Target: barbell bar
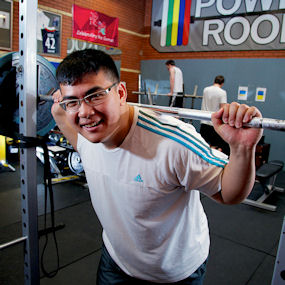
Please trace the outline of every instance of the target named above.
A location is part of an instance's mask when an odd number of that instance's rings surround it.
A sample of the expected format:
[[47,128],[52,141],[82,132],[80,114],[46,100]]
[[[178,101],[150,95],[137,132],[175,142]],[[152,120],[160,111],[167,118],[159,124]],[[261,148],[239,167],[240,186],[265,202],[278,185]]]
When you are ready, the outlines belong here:
[[[194,109],[179,108],[163,106],[152,105],[128,102],[129,105],[134,106],[153,109],[155,111],[169,115],[187,119],[211,121],[211,116],[213,112]],[[250,122],[243,125],[243,127],[260,128],[281,131],[285,131],[285,120],[268,118],[262,118],[254,117]],[[55,91],[50,89],[49,94],[51,95],[39,95],[40,100],[47,101],[53,101],[51,94]]]
[[[153,92],[155,93],[145,92],[134,91],[131,93],[138,95],[143,95],[160,96],[164,96],[171,97],[170,95],[165,93],[166,94],[162,93],[157,93]],[[204,97],[202,96],[186,94],[182,95],[184,94],[176,94],[175,97],[193,98],[197,98],[201,99]]]
[[[144,108],[148,108],[152,109],[157,112],[181,118],[197,120],[211,121],[211,116],[213,112],[193,109],[179,108],[162,106],[134,103],[127,102],[131,105]],[[281,131],[285,131],[285,120],[276,119],[268,118],[261,118],[255,117],[249,123],[242,125],[245,127],[260,128]]]

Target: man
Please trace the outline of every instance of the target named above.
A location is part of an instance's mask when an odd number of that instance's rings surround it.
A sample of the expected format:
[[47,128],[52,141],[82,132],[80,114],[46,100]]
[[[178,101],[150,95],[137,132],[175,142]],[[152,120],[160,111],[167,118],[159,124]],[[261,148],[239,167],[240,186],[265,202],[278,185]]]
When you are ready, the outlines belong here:
[[183,97],[177,96],[175,95],[183,95],[183,75],[181,69],[175,66],[175,64],[174,60],[169,60],[165,63],[169,72],[170,78],[169,76],[170,84],[170,93],[167,94],[170,96],[169,105],[171,107],[183,107]]
[[[222,89],[225,81],[224,77],[221,74],[215,77],[213,85],[204,88],[202,101],[201,110],[216,112],[225,104],[227,103],[227,95],[226,91]],[[212,146],[210,147],[218,148],[229,156],[229,152],[230,154],[229,146],[216,132],[213,126],[212,122],[206,121],[201,121],[200,132],[201,136]]]
[[250,192],[254,183],[255,175],[254,155],[256,145],[263,132],[259,129],[242,129],[242,122],[248,122],[254,117],[261,117],[260,112],[256,108],[234,103],[226,105],[212,116],[213,126],[231,146],[231,155],[228,162],[226,155],[216,150],[211,150],[192,126],[169,116],[160,116],[153,111],[131,106],[126,102],[127,94],[125,86],[120,82],[117,70],[111,57],[99,50],[84,50],[75,52],[64,59],[57,69],[57,78],[60,84],[60,91],[55,92],[52,113],[60,129],[73,146],[80,153],[88,184],[92,203],[103,228],[103,242],[102,255],[97,274],[97,285],[124,284],[148,284],[157,283],[202,284],[209,250],[209,234],[207,220],[200,201],[199,191],[221,203],[232,204],[241,202]]

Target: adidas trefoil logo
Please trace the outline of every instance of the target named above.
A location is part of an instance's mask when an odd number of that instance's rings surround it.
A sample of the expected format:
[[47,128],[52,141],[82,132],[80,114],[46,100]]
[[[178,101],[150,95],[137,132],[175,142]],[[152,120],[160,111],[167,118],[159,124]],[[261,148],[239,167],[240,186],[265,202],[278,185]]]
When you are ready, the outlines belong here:
[[139,173],[134,179],[134,181],[139,182],[143,182],[142,178],[141,177]]

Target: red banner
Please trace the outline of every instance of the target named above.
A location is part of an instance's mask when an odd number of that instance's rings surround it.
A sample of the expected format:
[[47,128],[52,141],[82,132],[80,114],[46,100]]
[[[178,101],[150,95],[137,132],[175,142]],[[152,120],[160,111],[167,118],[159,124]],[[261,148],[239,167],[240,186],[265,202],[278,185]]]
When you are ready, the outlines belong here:
[[119,20],[118,18],[110,17],[106,15],[96,11],[89,9],[73,5],[73,28],[72,37],[83,40],[91,42],[99,43],[105,45],[118,47],[118,30]]

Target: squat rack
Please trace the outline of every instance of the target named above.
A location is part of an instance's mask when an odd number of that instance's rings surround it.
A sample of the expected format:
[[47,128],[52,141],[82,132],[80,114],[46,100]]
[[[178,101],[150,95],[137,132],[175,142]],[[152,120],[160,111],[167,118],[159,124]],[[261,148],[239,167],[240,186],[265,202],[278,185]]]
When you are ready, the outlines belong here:
[[[36,138],[37,134],[37,78],[37,41],[35,36],[37,27],[37,0],[19,0],[19,66],[17,72],[20,86],[19,91],[19,120],[20,134],[26,137],[32,137]],[[28,148],[22,148],[20,154],[21,188],[22,214],[22,235],[27,237],[24,247],[24,270],[25,284],[38,284],[40,276],[39,271],[39,252],[38,229],[37,175],[35,175],[37,169],[36,165],[37,161],[36,152],[36,146]]]
[[[36,138],[37,134],[37,42],[36,38],[37,18],[37,0],[19,0],[19,64],[17,68],[17,78],[19,85],[19,133],[25,138]],[[0,250],[20,243],[24,243],[24,284],[39,284],[40,277],[39,270],[39,252],[38,229],[37,174],[36,176],[37,165],[36,146],[30,146],[21,149],[20,153],[21,199],[22,227],[22,237],[16,239],[1,245]]]
[[[141,90],[141,85],[140,80],[141,82],[141,76],[139,76],[139,91],[134,91],[131,93],[138,95],[138,102],[141,103],[142,101],[142,97],[143,95],[147,95],[147,99],[148,99],[150,105],[154,104],[153,103],[152,96],[165,96],[169,97],[169,95],[167,94],[158,93],[158,84],[156,84],[155,90],[152,94],[149,87],[147,91],[146,88],[146,86],[144,91]],[[176,97],[191,98],[191,109],[195,108],[194,107],[194,100],[197,99],[201,99],[204,97],[202,96],[198,96],[197,93],[198,86],[196,85],[195,84],[193,94],[182,94],[184,95],[179,94],[175,95]]]

